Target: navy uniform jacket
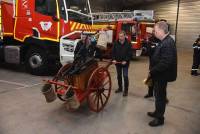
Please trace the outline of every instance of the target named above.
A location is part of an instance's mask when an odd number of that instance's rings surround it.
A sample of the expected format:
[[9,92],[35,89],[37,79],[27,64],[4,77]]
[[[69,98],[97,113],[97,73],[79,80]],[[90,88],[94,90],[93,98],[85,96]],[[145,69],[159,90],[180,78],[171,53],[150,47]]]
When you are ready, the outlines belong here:
[[174,81],[176,80],[177,76],[177,52],[174,40],[168,35],[159,43],[159,44],[155,49],[154,53],[152,56],[151,63],[152,61],[150,72],[151,76],[153,79],[154,80],[164,80],[169,82]]
[[200,49],[200,37],[198,38],[197,39],[194,43],[193,46],[194,49]]
[[127,65],[129,65],[129,62],[131,60],[132,56],[132,52],[131,45],[128,41],[127,38],[124,43],[125,44],[122,44],[118,41],[115,42],[112,50],[112,59],[118,61],[118,62],[125,61],[128,63]]

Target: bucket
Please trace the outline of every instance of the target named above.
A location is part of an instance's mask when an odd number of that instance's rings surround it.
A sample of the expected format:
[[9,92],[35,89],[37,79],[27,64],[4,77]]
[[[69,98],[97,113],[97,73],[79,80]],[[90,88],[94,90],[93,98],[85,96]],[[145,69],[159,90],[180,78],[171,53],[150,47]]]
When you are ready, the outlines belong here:
[[51,85],[52,84],[45,84],[42,88],[42,90],[41,90],[43,94],[45,97],[47,103],[54,102],[52,101],[56,100],[56,95],[54,90]]
[[66,94],[66,101],[64,105],[66,106],[67,110],[72,111],[74,111],[79,108],[80,104],[79,100],[77,98],[76,93],[75,95],[74,91],[70,90],[72,91],[68,90],[70,91]]

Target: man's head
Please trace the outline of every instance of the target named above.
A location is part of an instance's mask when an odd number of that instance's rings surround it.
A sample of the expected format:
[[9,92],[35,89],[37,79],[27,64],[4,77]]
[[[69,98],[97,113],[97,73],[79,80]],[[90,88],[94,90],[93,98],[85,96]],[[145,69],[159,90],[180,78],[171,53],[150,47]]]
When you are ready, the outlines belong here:
[[82,42],[86,43],[87,37],[87,35],[83,34],[82,33],[81,38]]
[[124,42],[126,37],[126,33],[123,31],[122,30],[119,34],[119,40],[120,42]]
[[169,28],[168,24],[164,21],[160,21],[156,23],[154,27],[154,33],[155,37],[159,39],[159,40],[163,40],[168,33],[169,35]]

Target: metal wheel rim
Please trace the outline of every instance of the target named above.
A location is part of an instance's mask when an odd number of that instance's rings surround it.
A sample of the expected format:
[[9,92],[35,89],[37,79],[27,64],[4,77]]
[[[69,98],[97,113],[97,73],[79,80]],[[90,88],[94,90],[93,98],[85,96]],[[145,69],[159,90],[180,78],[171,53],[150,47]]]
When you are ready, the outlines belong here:
[[39,55],[32,55],[29,59],[29,61],[31,68],[37,68],[41,66],[42,65],[42,61],[43,61],[41,56]]

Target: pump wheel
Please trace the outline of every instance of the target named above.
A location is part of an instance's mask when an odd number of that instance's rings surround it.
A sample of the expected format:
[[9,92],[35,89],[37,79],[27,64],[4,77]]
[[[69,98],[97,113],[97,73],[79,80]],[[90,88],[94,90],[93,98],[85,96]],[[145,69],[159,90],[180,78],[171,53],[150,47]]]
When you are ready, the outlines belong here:
[[95,112],[99,112],[104,108],[107,103],[111,93],[111,78],[110,74],[106,68],[100,67],[95,70],[90,77],[87,88],[89,90],[88,101],[89,106],[91,110]]
[[34,47],[30,49],[27,53],[25,61],[25,64],[27,71],[31,73],[31,74],[38,75],[42,75],[47,73],[48,65],[47,55],[46,54],[44,50],[42,49],[36,48]]

